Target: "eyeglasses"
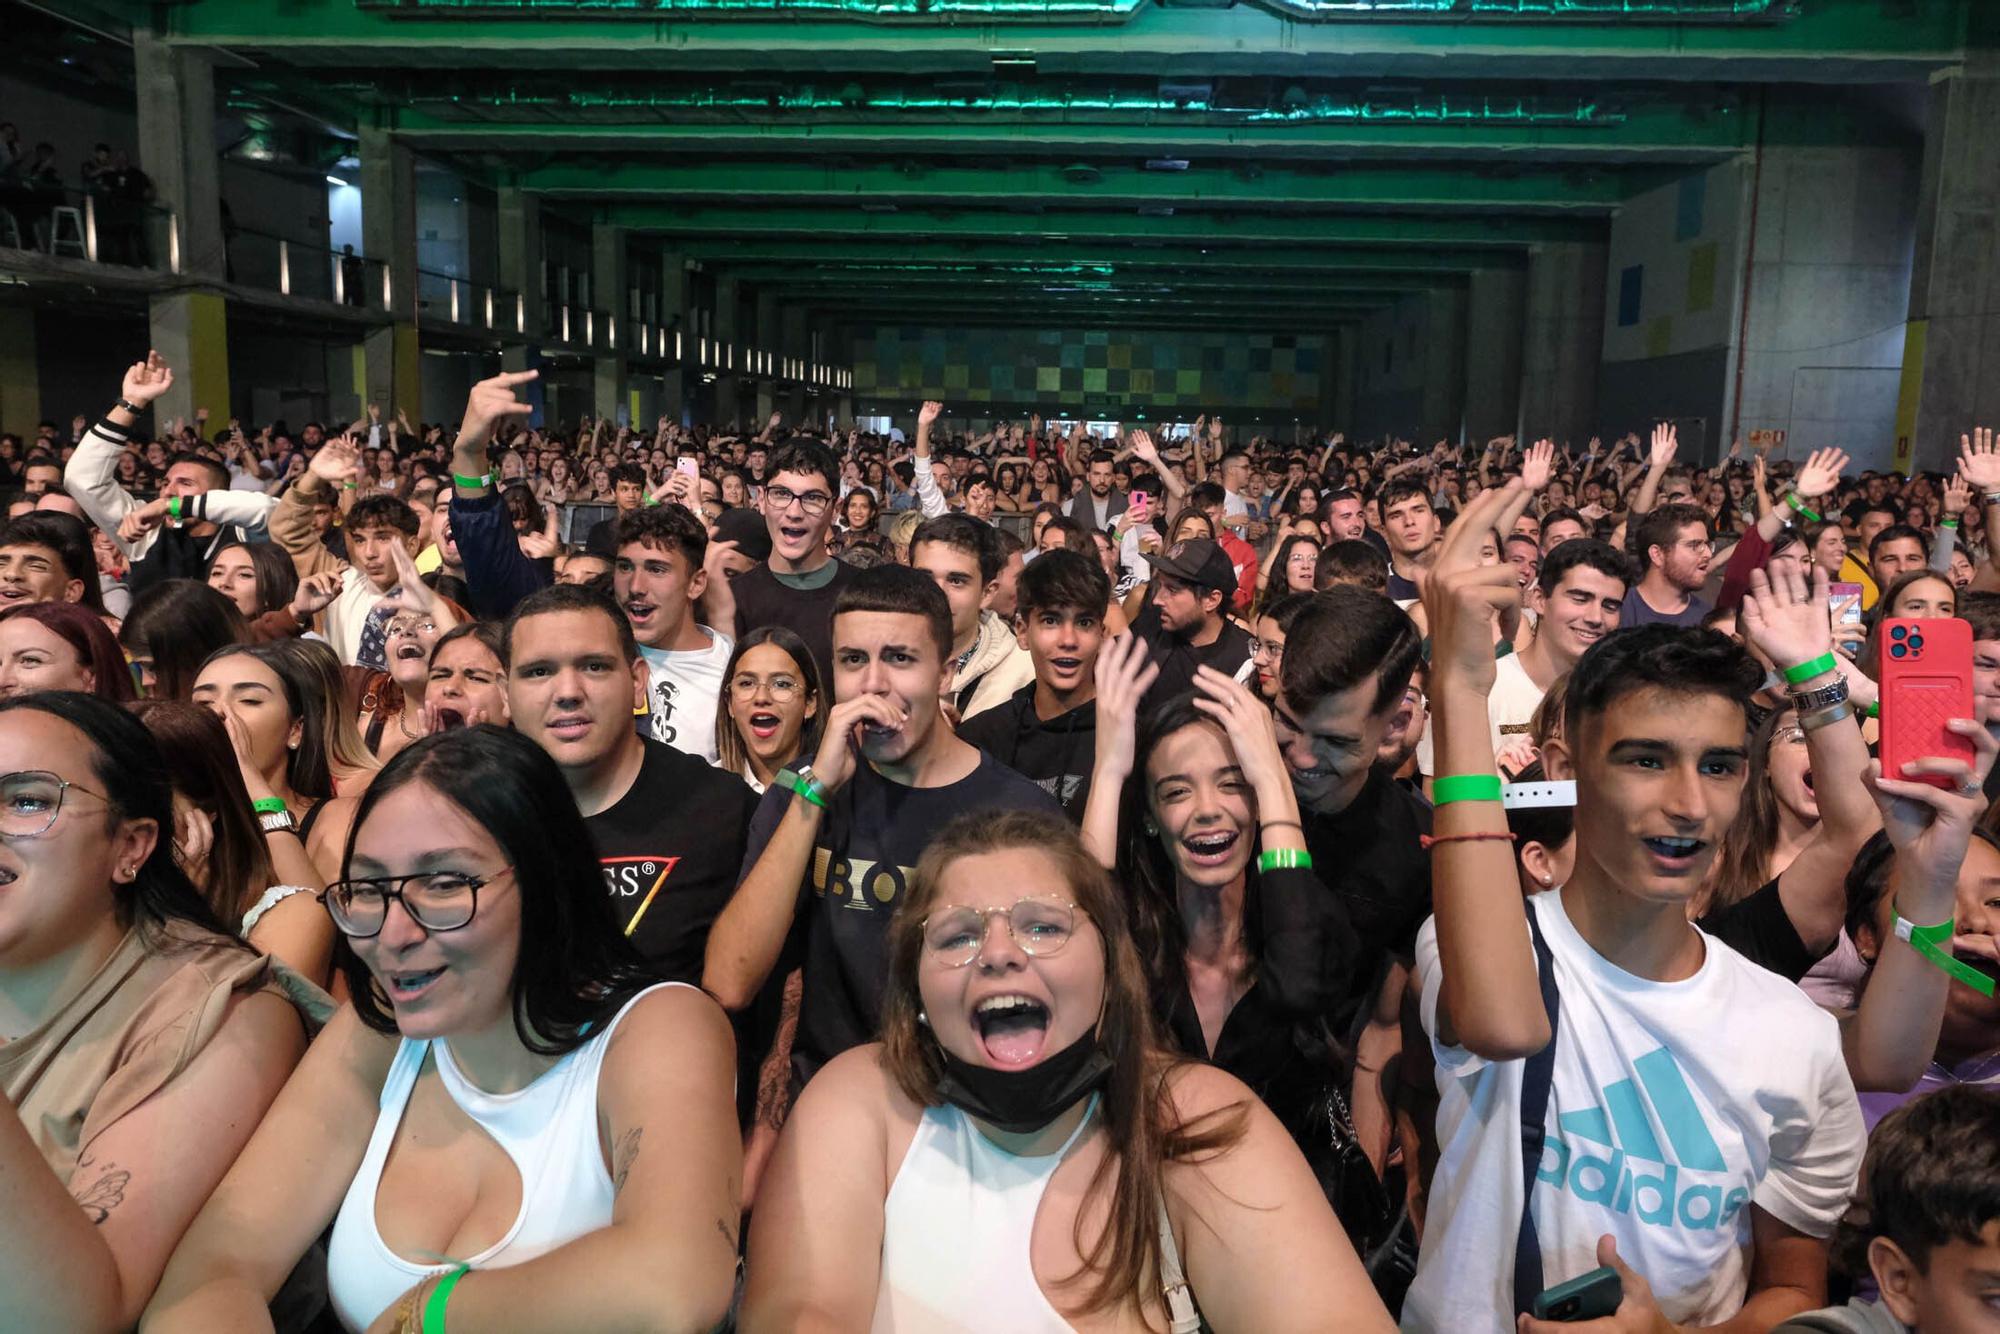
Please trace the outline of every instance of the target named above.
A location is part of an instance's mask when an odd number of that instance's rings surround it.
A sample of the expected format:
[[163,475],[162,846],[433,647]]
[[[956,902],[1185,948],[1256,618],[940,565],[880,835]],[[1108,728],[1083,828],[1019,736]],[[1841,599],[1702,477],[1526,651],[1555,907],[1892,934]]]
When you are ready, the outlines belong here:
[[783,675],[774,675],[763,678],[748,674],[735,677],[730,684],[732,696],[741,699],[750,699],[755,697],[761,687],[765,688],[774,702],[787,703],[797,698],[801,691],[801,684],[796,678]]
[[385,632],[385,637],[418,637],[435,633],[437,629],[435,622],[428,618],[420,620],[399,620],[390,623]]
[[464,928],[475,916],[478,890],[514,869],[510,867],[486,876],[456,871],[440,871],[398,876],[347,879],[332,883],[319,897],[339,931],[353,939],[377,937],[385,924],[389,902],[399,901],[413,921],[426,932],[443,932]]
[[799,493],[780,486],[770,485],[765,488],[764,495],[773,511],[783,513],[796,501],[806,517],[818,517],[825,513],[832,500],[831,496],[821,491]]
[[62,808],[66,794],[73,789],[78,793],[111,803],[105,795],[83,788],[48,771],[20,771],[0,775],[0,838],[33,838],[44,834],[52,827]]
[[1253,659],[1259,659],[1267,657],[1275,658],[1283,653],[1284,643],[1283,639],[1271,640],[1251,639],[1250,644],[1251,655]]
[[1064,900],[1028,896],[1007,908],[977,909],[949,904],[926,917],[920,927],[924,949],[946,967],[963,967],[978,957],[989,917],[999,916],[1006,920],[1012,940],[1024,953],[1039,958],[1057,954],[1074,935],[1076,912],[1074,905]]

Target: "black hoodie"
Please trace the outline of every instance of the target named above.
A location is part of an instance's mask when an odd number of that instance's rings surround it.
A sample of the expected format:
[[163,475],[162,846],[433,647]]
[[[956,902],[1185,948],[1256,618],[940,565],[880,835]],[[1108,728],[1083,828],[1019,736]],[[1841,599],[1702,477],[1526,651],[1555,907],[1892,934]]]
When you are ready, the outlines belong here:
[[1095,700],[1089,702],[1045,722],[1038,718],[1034,703],[1036,684],[1031,681],[1004,701],[979,713],[958,728],[959,738],[989,753],[994,759],[1030,779],[1054,796],[1071,822],[1081,825],[1095,758]]

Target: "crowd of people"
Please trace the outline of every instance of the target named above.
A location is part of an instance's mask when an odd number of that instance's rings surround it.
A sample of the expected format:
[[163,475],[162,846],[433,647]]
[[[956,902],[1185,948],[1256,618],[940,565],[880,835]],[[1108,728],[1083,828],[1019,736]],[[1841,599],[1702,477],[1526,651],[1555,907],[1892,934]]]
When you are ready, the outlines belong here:
[[[176,370],[153,353],[85,415],[0,447],[0,856],[0,1174],[0,1329],[216,1330],[1363,1331],[1967,1330],[1992,1328],[2000,1298],[2000,775],[2000,447],[1979,431],[1946,474],[1855,471],[1841,450],[1684,462],[1670,427],[1610,442],[1269,439],[1206,418],[1170,435],[1030,421],[963,430],[931,402],[901,431],[530,425],[526,371],[483,380],[451,424],[372,411],[349,425],[157,420]],[[1886,770],[1876,754],[1886,634],[1931,617],[1970,628],[1975,706],[1934,754]]]

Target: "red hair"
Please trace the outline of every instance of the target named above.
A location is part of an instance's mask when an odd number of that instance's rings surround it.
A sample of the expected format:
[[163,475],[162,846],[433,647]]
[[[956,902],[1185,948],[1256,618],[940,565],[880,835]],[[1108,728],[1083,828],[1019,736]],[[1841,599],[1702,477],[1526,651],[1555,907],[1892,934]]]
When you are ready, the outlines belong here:
[[57,601],[46,601],[17,606],[0,613],[0,622],[13,617],[35,620],[70,645],[83,665],[93,673],[96,696],[120,705],[133,700],[136,694],[131,671],[117,640],[99,614],[80,604]]

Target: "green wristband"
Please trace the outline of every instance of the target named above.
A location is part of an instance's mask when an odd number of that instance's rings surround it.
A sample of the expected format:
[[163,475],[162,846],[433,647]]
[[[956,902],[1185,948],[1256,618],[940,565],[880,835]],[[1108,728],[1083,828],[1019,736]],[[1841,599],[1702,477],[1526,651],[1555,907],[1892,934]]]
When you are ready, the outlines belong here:
[[801,799],[824,809],[826,805],[825,793],[818,783],[809,778],[801,778],[790,770],[781,770],[777,780]]
[[171,519],[177,522],[181,519],[181,497],[176,495],[169,498],[168,509],[168,514]]
[[1786,496],[1786,501],[1796,512],[1814,523],[1823,522],[1821,515],[1811,509],[1802,502],[1795,493],[1791,493]]
[[252,804],[254,814],[272,814],[285,813],[288,809],[284,799],[277,797],[268,797],[254,800]]
[[1836,669],[1838,665],[1837,660],[1831,652],[1827,652],[1814,659],[1783,669],[1782,674],[1787,684],[1797,684]]
[[452,477],[455,484],[463,489],[472,490],[480,490],[490,488],[492,484],[492,474],[488,473],[475,477],[470,477],[454,473]]
[[1930,927],[1916,926],[1896,911],[1893,930],[1897,937],[1907,941],[1916,952],[1953,979],[1962,983],[1981,995],[1990,998],[1995,994],[1995,980],[1954,956],[1945,948],[1955,930],[1955,920],[1951,919]]
[[1445,775],[1434,779],[1432,787],[1432,804],[1434,808],[1462,801],[1502,801],[1502,782],[1497,774]]
[[431,1292],[425,1304],[422,1323],[423,1334],[446,1334],[445,1308],[452,1293],[458,1283],[468,1271],[468,1266],[460,1265],[445,1276]]
[[1310,853],[1301,849],[1273,848],[1264,850],[1259,857],[1258,865],[1260,872],[1268,872],[1279,869],[1300,869],[1309,870],[1313,867]]

